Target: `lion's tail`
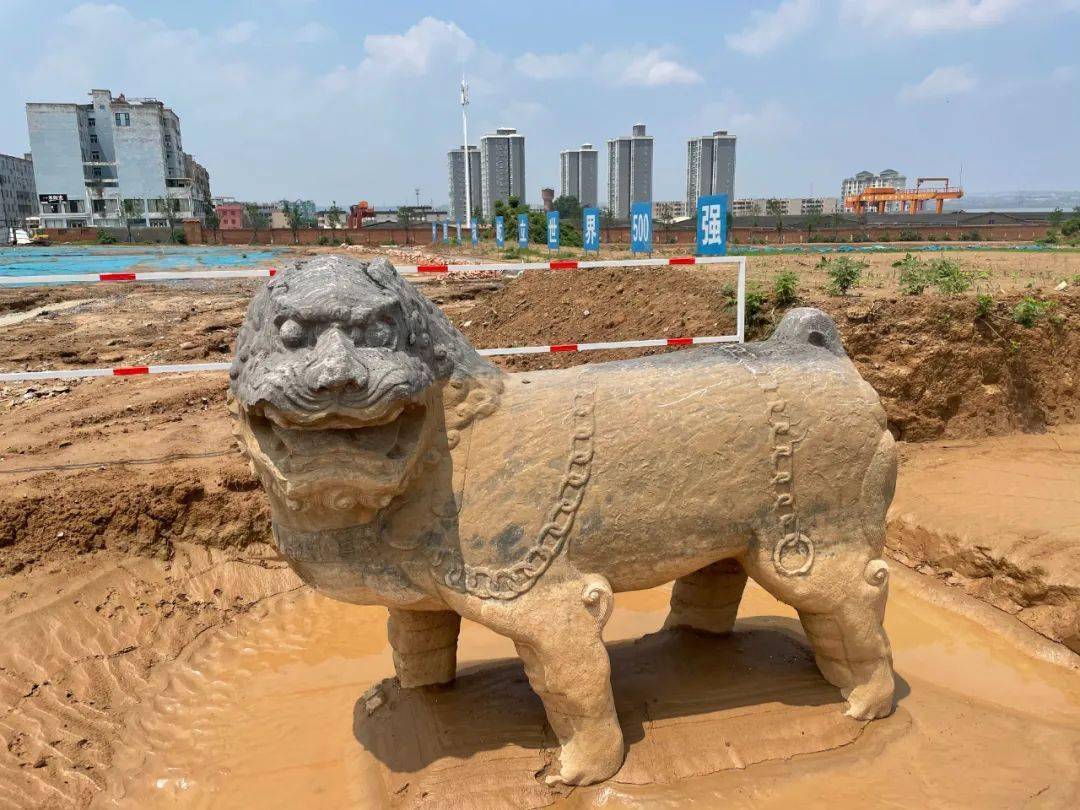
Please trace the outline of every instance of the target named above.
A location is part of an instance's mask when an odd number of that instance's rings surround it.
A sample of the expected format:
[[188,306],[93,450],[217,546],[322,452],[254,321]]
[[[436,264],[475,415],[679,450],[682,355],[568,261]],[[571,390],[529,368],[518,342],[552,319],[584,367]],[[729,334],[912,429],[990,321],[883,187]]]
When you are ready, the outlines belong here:
[[838,357],[847,358],[837,327],[831,317],[820,309],[804,307],[788,311],[768,341],[789,344],[809,344],[823,348]]

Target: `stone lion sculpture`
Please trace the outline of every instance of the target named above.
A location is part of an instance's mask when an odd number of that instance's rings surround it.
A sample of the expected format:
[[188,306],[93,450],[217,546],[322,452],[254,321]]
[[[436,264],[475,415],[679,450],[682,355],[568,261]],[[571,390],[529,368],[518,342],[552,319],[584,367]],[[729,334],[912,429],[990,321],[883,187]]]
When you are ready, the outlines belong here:
[[882,625],[889,569],[881,557],[897,467],[894,443],[877,395],[849,362],[831,318],[816,309],[792,309],[766,342],[709,346],[650,357],[541,372],[506,374],[481,357],[460,332],[384,259],[365,263],[329,255],[287,267],[254,297],[239,334],[229,385],[239,443],[270,498],[276,545],[306,583],[341,601],[389,607],[389,635],[397,675],[404,688],[446,683],[454,678],[460,617],[465,616],[513,640],[562,748],[548,783],[589,784],[612,776],[624,760],[624,741],[613,703],[603,631],[616,592],[645,589],[674,581],[668,625],[730,633],[747,577],[797,610],[823,676],[842,690],[850,717],[872,720],[892,712],[894,686],[890,646]]

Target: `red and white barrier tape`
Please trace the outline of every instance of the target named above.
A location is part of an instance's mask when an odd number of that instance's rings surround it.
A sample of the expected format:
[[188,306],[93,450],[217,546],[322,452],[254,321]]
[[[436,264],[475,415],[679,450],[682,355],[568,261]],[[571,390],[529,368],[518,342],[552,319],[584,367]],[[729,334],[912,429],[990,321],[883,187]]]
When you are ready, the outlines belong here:
[[[525,270],[564,270],[609,267],[635,267],[685,265],[701,265],[725,263],[741,263],[744,257],[686,257],[583,261],[575,260],[553,260],[544,262],[472,264],[432,264],[395,266],[398,273],[403,275],[426,274],[449,274],[480,271],[504,273]],[[187,280],[229,280],[273,277],[278,270],[273,267],[239,270],[128,272],[13,276],[0,276],[0,285],[70,283],[132,282],[153,282]]]
[[[5,382],[102,377],[126,377],[152,374],[206,372],[225,372],[230,368],[230,363],[197,363],[116,367],[110,368],[75,369],[0,373],[0,382]],[[496,348],[476,350],[483,356],[506,356],[632,348],[646,348],[739,342],[738,335],[687,337],[636,340]]]

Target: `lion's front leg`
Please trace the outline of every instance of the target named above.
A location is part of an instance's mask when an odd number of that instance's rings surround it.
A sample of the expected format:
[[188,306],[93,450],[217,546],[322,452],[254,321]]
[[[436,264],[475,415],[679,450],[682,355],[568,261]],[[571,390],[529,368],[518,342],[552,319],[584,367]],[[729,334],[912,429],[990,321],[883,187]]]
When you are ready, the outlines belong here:
[[607,581],[598,577],[587,582],[570,600],[552,598],[550,609],[544,613],[545,621],[526,639],[516,639],[516,645],[532,687],[542,699],[549,722],[561,745],[558,769],[544,777],[548,784],[588,785],[609,778],[619,770],[625,755],[623,735],[616,714],[611,686],[609,657],[602,640],[602,631],[611,609],[613,597]]
[[457,640],[460,627],[460,615],[451,611],[413,611],[389,608],[388,632],[396,673],[401,686],[407,688],[447,683],[455,680]]

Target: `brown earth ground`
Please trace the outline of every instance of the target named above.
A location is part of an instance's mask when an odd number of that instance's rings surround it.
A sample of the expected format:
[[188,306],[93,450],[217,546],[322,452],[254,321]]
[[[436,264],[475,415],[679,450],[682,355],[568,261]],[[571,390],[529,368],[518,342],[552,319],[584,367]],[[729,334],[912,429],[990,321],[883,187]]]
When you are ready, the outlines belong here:
[[[157,695],[207,696],[229,679],[230,658],[214,688],[185,690],[195,660],[210,648],[255,633],[265,607],[329,621],[343,608],[308,594],[265,546],[269,525],[263,497],[232,449],[224,405],[224,375],[199,375],[6,385],[0,389],[0,621],[5,640],[0,669],[0,807],[84,805],[100,793],[132,751],[120,744],[165,724],[166,736],[179,734]],[[841,299],[823,294],[810,257],[752,257],[749,277],[766,289],[779,268],[799,267],[801,301],[833,313],[854,362],[882,396],[895,434],[905,441],[900,486],[890,518],[889,549],[896,559],[1009,613],[1047,637],[1080,650],[1080,540],[1078,396],[1080,349],[1076,326],[1080,295],[1051,288],[1080,271],[1078,254],[1004,254],[1011,266],[994,253],[970,257],[994,265],[983,280],[996,299],[989,315],[978,315],[973,297],[898,297],[889,257],[871,256],[870,288]],[[671,268],[527,274],[518,280],[429,280],[423,287],[479,347],[719,333],[732,330],[728,271]],[[0,290],[0,366],[10,369],[226,360],[255,282]],[[1080,741],[1062,726],[1036,726],[995,706],[997,720],[983,719],[975,749],[998,757],[990,737],[1031,735],[1076,754]],[[354,643],[377,659],[367,675],[338,683],[328,663],[318,664],[316,694],[357,694],[387,672],[382,628]],[[963,703],[910,713],[929,730],[964,724],[984,696],[965,695]],[[503,364],[510,370],[528,370],[621,357],[627,353],[596,352],[512,358]],[[1014,322],[1009,311],[1024,294],[1055,303],[1050,313],[1029,330]],[[724,789],[779,805],[787,789],[766,790],[731,775]],[[285,646],[305,661],[316,655],[304,624]],[[680,801],[681,794],[621,795],[618,806]],[[1063,771],[1039,794],[1067,807],[1075,794],[1060,789]],[[753,331],[764,334],[779,315],[766,303]],[[169,776],[159,802],[186,795]],[[274,723],[288,737],[306,722]],[[945,777],[923,782],[927,801]],[[795,781],[814,785],[815,765]],[[482,644],[473,657],[491,658]]]

